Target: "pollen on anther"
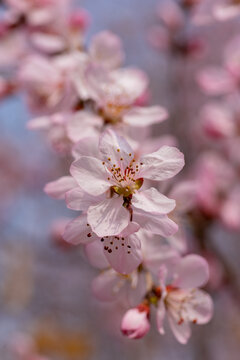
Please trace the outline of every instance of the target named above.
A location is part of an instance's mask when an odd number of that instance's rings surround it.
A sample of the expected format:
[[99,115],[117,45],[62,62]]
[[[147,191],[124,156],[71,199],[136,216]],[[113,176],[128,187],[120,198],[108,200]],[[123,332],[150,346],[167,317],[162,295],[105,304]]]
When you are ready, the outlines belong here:
[[122,161],[123,159],[121,156],[120,160]]
[[129,156],[132,156],[131,152],[130,154],[129,152]]
[[120,149],[117,149],[117,152],[120,152]]
[[111,161],[111,158],[108,158],[108,161]]
[[103,160],[102,164],[105,165],[105,162]]

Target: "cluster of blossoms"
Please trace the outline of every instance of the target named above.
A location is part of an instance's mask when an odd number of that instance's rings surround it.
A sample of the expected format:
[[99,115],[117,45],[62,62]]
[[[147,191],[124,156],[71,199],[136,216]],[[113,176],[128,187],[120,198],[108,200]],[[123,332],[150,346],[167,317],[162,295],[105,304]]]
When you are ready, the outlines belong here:
[[206,150],[199,160],[198,171],[198,179],[204,188],[204,196],[199,197],[201,206],[209,216],[218,218],[229,228],[235,230],[240,230],[240,190],[239,181],[240,159],[239,155],[240,149],[240,118],[239,95],[240,63],[240,53],[239,49],[240,39],[238,35],[228,43],[224,51],[224,55],[223,66],[209,66],[201,70],[197,76],[198,83],[205,94],[215,98],[208,101],[203,107],[200,113],[200,129],[203,137],[208,145],[211,140],[211,150]]
[[[212,300],[209,295],[199,288],[205,286],[209,278],[208,263],[199,255],[188,254],[184,220],[197,204],[197,183],[189,181],[173,182],[173,178],[181,171],[184,165],[184,156],[175,146],[175,139],[170,136],[151,137],[151,127],[168,119],[168,111],[160,105],[147,106],[148,76],[136,67],[123,67],[124,53],[122,43],[118,36],[108,31],[101,32],[94,36],[86,47],[84,36],[89,20],[88,14],[83,10],[71,11],[71,2],[66,0],[15,0],[8,0],[0,28],[1,43],[0,48],[0,69],[11,68],[0,80],[0,93],[2,98],[16,91],[23,91],[33,118],[28,124],[29,129],[41,130],[57,153],[73,158],[69,173],[45,185],[45,193],[57,199],[65,199],[68,208],[79,212],[78,217],[66,224],[63,235],[65,242],[75,245],[82,245],[91,265],[102,270],[92,283],[93,292],[99,300],[106,301],[122,302],[128,310],[123,317],[121,327],[122,333],[132,339],[143,337],[150,330],[150,316],[155,313],[158,332],[164,335],[164,320],[166,316],[177,340],[183,344],[187,342],[191,334],[190,324],[205,324],[211,319],[213,310]],[[184,53],[195,51],[198,45],[179,33],[179,29],[183,24],[185,15],[182,9],[189,11],[198,6],[199,1],[182,1],[180,5],[168,0],[168,7],[161,5],[160,13],[163,21],[171,33],[171,40],[175,47]],[[227,130],[229,136],[233,136],[233,132]]]

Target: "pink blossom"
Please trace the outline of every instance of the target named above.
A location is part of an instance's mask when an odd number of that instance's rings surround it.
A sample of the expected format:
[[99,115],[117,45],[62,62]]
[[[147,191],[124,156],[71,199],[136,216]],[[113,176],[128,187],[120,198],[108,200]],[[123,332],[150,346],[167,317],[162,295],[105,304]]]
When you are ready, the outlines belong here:
[[208,95],[216,96],[221,95],[232,93],[237,93],[240,76],[240,53],[239,46],[240,40],[239,36],[235,37],[232,40],[227,46],[224,53],[224,57],[223,66],[208,66],[200,71],[197,76],[197,80],[200,86],[204,92]]
[[[134,306],[139,303],[146,293],[148,288],[152,286],[153,279],[158,273],[159,267],[163,264],[174,265],[179,257],[179,255],[176,250],[169,245],[166,241],[158,236],[154,236],[150,232],[139,230],[136,235],[141,242],[141,266],[137,269],[132,267],[133,271],[126,276],[122,277],[114,271],[110,270],[106,270],[109,265],[103,254],[100,242],[93,242],[87,245],[86,246],[86,253],[89,260],[93,266],[105,271],[101,272],[94,280],[92,285],[94,295],[101,301],[114,301],[117,299],[123,302],[127,301],[127,305]],[[116,239],[114,243],[118,243]]]
[[226,195],[229,191],[235,179],[235,173],[230,163],[221,158],[221,157],[213,152],[207,152],[199,158],[197,165],[196,163],[197,172],[196,176],[197,186],[197,200],[200,207],[208,216],[218,216],[225,199]]
[[[144,179],[148,179],[158,181],[169,179],[178,173],[182,168],[184,164],[183,156],[176,148],[164,146],[154,153],[143,156],[141,160],[137,162],[134,158],[134,152],[126,141],[111,130],[106,130],[100,138],[99,147],[99,154],[102,160],[88,156],[82,156],[72,164],[70,171],[72,175],[82,190],[86,193],[85,198],[90,197],[95,203],[87,209],[87,214],[88,222],[93,230],[98,236],[117,235],[123,231],[129,224],[129,222],[133,221],[139,224],[144,228],[153,232],[167,236],[172,235],[176,230],[176,225],[165,215],[172,211],[175,206],[175,202],[160,194],[155,188],[139,191],[143,185]],[[86,208],[77,191],[71,193],[71,201],[75,201],[79,205],[70,208],[80,211],[82,207]],[[69,198],[67,197],[68,206],[70,205]]]
[[205,133],[210,137],[216,140],[227,138],[233,136],[235,131],[235,126],[234,122],[233,115],[230,108],[224,104],[215,102],[212,102],[205,105],[202,109],[200,115],[200,119],[202,127]]
[[161,334],[164,334],[164,319],[167,313],[169,323],[174,335],[179,342],[183,344],[186,344],[191,334],[190,323],[199,324],[204,324],[210,321],[213,313],[213,306],[212,301],[209,295],[203,291],[197,288],[205,285],[209,277],[208,266],[206,262],[202,257],[195,255],[189,255],[181,258],[174,268],[168,270],[166,266],[162,266],[160,270],[160,284],[161,298],[159,301],[157,313],[157,321],[158,329]]
[[149,310],[148,306],[140,305],[136,308],[134,308],[127,311],[122,319],[121,328],[122,333],[130,339],[137,339],[141,338],[147,334],[150,329],[150,324],[148,318],[149,314]]
[[29,0],[5,0],[7,4],[11,9],[12,11],[16,12],[19,16],[24,15],[28,24],[32,26],[40,26],[47,25],[60,20],[64,20],[64,14],[66,14],[70,0],[33,0],[35,1]]

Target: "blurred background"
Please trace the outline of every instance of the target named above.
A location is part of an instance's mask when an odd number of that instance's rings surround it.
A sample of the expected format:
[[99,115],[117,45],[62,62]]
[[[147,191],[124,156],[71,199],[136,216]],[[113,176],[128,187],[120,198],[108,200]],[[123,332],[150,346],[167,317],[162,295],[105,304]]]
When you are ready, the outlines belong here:
[[[33,339],[40,354],[47,356],[54,360],[107,360],[114,359],[217,360],[238,360],[240,351],[240,304],[234,303],[223,291],[214,298],[215,306],[215,314],[210,324],[193,329],[193,336],[186,346],[179,345],[168,330],[165,336],[159,336],[154,328],[145,339],[135,341],[127,340],[122,337],[119,330],[120,316],[111,310],[111,306],[98,303],[91,295],[91,282],[96,272],[89,266],[80,249],[73,248],[64,244],[59,235],[61,224],[60,219],[70,218],[75,215],[66,209],[65,204],[49,198],[43,191],[44,184],[67,172],[66,163],[53,152],[39,133],[32,132],[26,129],[26,124],[30,116],[22,98],[18,96],[13,96],[0,103],[0,221],[1,231],[0,256],[0,360],[15,360],[10,350],[11,343],[20,334],[28,334]],[[200,29],[202,35],[207,41],[208,48],[204,56],[191,62],[174,60],[170,63],[168,58],[151,47],[148,41],[148,30],[156,21],[156,7],[160,0],[83,0],[78,3],[90,12],[92,20],[88,35],[88,39],[96,32],[105,29],[113,31],[122,38],[126,53],[126,64],[140,66],[150,77],[151,103],[164,105],[171,113],[170,119],[156,131],[174,134],[178,139],[180,148],[185,154],[187,161],[187,168],[196,158],[198,151],[194,145],[194,131],[189,131],[190,124],[196,124],[199,108],[204,99],[195,81],[195,71],[206,62],[220,63],[222,44],[239,30],[239,20],[234,20],[227,24],[215,23]],[[216,227],[213,232],[214,240],[231,263],[238,279],[240,275],[239,258],[240,250],[239,237],[232,233],[227,233],[220,227]],[[178,66],[185,68],[179,79]]]

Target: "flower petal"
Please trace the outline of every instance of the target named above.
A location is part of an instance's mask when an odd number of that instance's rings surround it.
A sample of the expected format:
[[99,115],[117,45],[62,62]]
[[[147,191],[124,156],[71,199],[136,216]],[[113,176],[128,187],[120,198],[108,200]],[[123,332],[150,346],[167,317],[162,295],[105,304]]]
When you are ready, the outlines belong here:
[[233,91],[235,86],[233,77],[232,77],[228,71],[223,68],[219,67],[211,67],[209,66],[200,71],[197,76],[197,80],[203,91],[208,95],[221,95],[226,94],[232,91]]
[[[67,133],[69,138],[75,143],[79,141],[82,137],[86,135],[90,135],[93,131],[94,127],[100,127],[102,124],[102,119],[101,117],[94,114],[89,111],[79,111],[72,115],[71,116],[71,117],[67,124]],[[93,146],[95,143],[90,144]],[[82,155],[86,155],[86,154],[82,154]],[[87,154],[89,156],[91,154]]]
[[94,279],[92,283],[92,290],[97,299],[101,301],[112,301],[116,300],[117,297],[119,297],[119,292],[122,290],[125,283],[125,280],[112,269],[103,272]]
[[191,294],[193,298],[188,304],[187,309],[189,319],[197,324],[204,324],[208,323],[211,319],[213,315],[213,302],[210,296],[204,291],[198,289],[194,289]]
[[103,160],[109,163],[111,166],[116,165],[125,168],[129,165],[134,156],[133,151],[131,147],[122,136],[117,135],[114,131],[109,129],[104,132],[100,138],[99,145],[99,150],[103,156]]
[[65,176],[63,177],[62,177],[45,185],[44,190],[45,193],[52,197],[56,199],[64,199],[65,197],[66,192],[78,186],[77,185],[77,184],[73,177],[69,176]]
[[98,236],[92,232],[91,228],[87,223],[87,214],[83,214],[77,218],[73,220],[66,226],[65,231],[63,235],[64,240],[70,243],[75,245],[82,244],[86,244],[95,240],[99,240]]
[[143,126],[147,126],[164,121],[166,119],[167,119],[168,115],[167,111],[162,107],[158,106],[153,106],[151,107],[134,107],[126,113],[123,117],[123,121],[129,125],[132,126],[142,127]]
[[82,156],[71,165],[70,172],[82,189],[90,194],[95,196],[100,195],[107,191],[111,186],[108,180],[107,181],[108,174],[106,169],[100,160],[92,157],[86,156]]
[[139,239],[135,233],[127,237],[112,237],[105,239],[103,243],[104,245],[105,255],[111,266],[114,270],[120,273],[125,274],[129,274],[138,267],[142,260],[141,248],[141,244]]
[[89,208],[88,213],[88,221],[92,228],[95,233],[100,237],[107,236],[117,235],[123,231],[127,226],[129,222],[129,212],[122,206],[123,200],[120,196],[116,198],[113,198],[104,200],[98,204]]
[[177,287],[186,289],[191,288],[195,288],[203,286],[206,284],[209,278],[209,270],[208,265],[205,259],[198,255],[188,255],[183,258],[181,258],[175,269],[176,277],[172,285]]
[[88,156],[96,158],[98,158],[99,154],[98,146],[99,138],[98,134],[94,134],[94,133],[92,130],[93,134],[90,136],[85,136],[78,141],[78,143],[73,146],[72,151],[72,155],[73,155],[75,159],[77,159],[82,156]]
[[148,212],[156,214],[166,214],[170,212],[174,209],[176,204],[174,200],[168,198],[162,194],[158,192],[158,190],[154,188],[151,188],[146,190],[135,193],[132,198],[132,204],[134,208],[140,209],[146,211],[144,212]]
[[168,320],[172,331],[177,340],[182,344],[186,344],[188,341],[191,335],[191,330],[189,322],[185,321],[181,322],[180,324],[179,320],[179,316],[172,311],[168,311]]
[[168,179],[174,176],[179,172],[180,172],[184,165],[184,156],[177,148],[168,146],[163,146],[157,151],[151,154],[146,155],[142,157],[141,161],[142,165],[140,171],[140,176],[148,179],[160,181]]
[[96,241],[94,241],[86,245],[84,249],[90,265],[99,269],[105,269],[109,267],[109,263],[106,258],[104,254],[103,247],[103,245],[100,239]]
[[178,229],[178,225],[165,215],[153,214],[144,211],[139,209],[135,209],[133,213],[133,221],[137,223],[141,226],[141,228],[149,231],[153,233],[154,234],[158,234],[162,236],[167,237],[172,235],[176,233]]
[[166,312],[164,301],[162,298],[159,301],[157,311],[157,326],[159,333],[163,335],[165,333],[164,328],[163,326]]
[[84,211],[88,210],[89,206],[93,205],[103,200],[104,196],[104,195],[97,196],[93,196],[83,191],[79,186],[71,190],[66,193],[65,198],[67,205],[68,208],[73,210]]
[[102,31],[94,36],[91,42],[89,49],[90,56],[92,57],[95,62],[99,63],[103,66],[108,69],[112,69],[116,68],[121,65],[124,58],[123,48],[121,39],[110,31]]

